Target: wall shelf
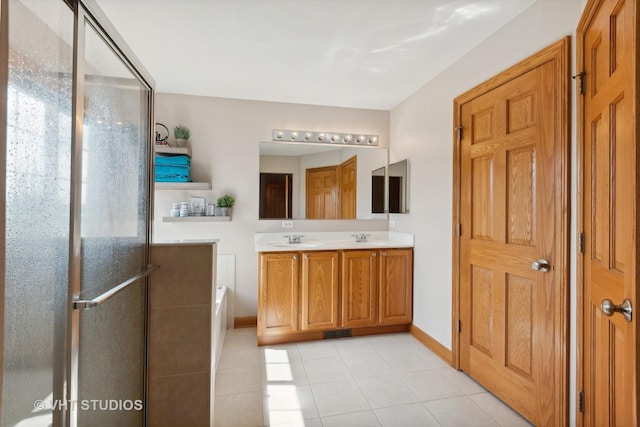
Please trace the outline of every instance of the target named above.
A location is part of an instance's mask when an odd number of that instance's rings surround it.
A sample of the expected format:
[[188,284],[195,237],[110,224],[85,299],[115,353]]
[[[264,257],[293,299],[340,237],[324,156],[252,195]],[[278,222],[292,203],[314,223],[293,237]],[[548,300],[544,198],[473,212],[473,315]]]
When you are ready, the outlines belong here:
[[162,222],[231,222],[231,216],[199,216],[177,217],[166,216],[162,218]]
[[191,157],[192,153],[190,147],[172,147],[161,145],[155,145],[155,150],[154,148],[156,154],[161,154],[182,155],[186,155]]
[[207,182],[183,182],[185,183],[177,182],[155,182],[154,186],[156,190],[211,190],[211,183]]

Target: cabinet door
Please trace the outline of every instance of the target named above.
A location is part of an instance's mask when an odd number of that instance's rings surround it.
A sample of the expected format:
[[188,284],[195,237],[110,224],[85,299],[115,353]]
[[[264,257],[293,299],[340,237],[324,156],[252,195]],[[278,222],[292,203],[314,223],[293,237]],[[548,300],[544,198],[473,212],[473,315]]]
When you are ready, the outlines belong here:
[[378,252],[369,250],[355,250],[351,251],[344,251],[342,257],[342,310],[341,327],[372,326],[377,323],[376,308],[377,292]]
[[261,253],[259,259],[260,278],[259,289],[258,335],[266,334],[294,332],[298,330],[298,288],[299,284],[298,265],[298,252],[290,253]]
[[303,253],[302,266],[301,309],[301,330],[308,330],[338,328],[338,285],[339,281],[338,262],[338,251],[327,251],[315,252]]
[[407,323],[412,321],[412,280],[413,274],[412,263],[413,253],[412,249],[389,249],[380,251],[379,308],[379,324]]

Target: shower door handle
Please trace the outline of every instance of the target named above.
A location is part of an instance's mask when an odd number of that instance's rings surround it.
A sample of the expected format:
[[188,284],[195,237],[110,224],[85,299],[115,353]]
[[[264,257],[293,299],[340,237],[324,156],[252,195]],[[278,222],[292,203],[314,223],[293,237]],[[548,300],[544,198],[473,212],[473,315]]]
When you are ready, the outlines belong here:
[[73,300],[73,309],[79,310],[86,309],[90,309],[99,306],[124,289],[138,280],[147,276],[159,267],[152,265],[147,265],[147,268],[143,271],[128,279],[93,299],[89,300]]

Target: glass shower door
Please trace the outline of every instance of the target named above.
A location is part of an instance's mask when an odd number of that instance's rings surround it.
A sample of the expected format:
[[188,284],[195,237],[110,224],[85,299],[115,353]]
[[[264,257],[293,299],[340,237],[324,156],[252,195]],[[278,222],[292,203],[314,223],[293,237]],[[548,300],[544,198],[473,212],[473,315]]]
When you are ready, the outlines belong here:
[[79,221],[74,226],[74,248],[81,249],[74,260],[74,319],[72,324],[73,346],[77,348],[77,357],[72,364],[72,376],[76,373],[77,396],[71,399],[79,402],[76,412],[79,426],[141,426],[144,420],[146,293],[146,282],[149,230],[149,134],[151,90],[137,75],[93,21],[81,13],[83,49],[82,83],[79,92],[83,92],[83,129],[76,128],[76,139],[82,142],[76,146],[77,171],[74,181],[74,206],[79,212]]

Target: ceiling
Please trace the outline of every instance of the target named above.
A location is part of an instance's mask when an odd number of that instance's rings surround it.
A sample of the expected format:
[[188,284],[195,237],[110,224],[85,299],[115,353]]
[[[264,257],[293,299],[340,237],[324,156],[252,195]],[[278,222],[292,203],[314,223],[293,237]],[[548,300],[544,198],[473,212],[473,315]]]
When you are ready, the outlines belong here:
[[534,0],[164,0],[96,0],[99,5],[156,81],[156,91],[163,92],[243,99],[390,110],[534,2]]

